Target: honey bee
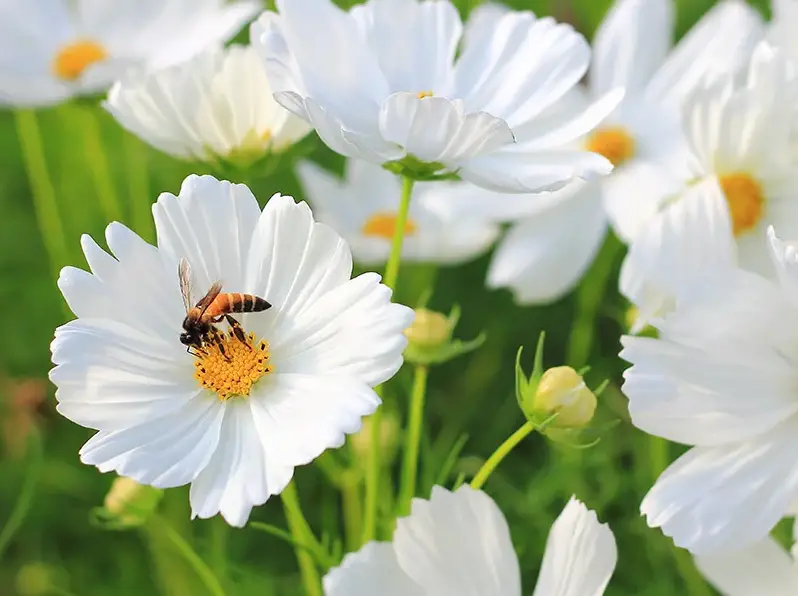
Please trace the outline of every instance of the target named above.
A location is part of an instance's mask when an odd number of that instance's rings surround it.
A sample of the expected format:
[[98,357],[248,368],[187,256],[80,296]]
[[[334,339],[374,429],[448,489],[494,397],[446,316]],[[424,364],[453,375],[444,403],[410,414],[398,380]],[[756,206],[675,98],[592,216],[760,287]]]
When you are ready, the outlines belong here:
[[220,338],[220,332],[214,325],[225,319],[230,326],[232,332],[238,340],[247,345],[246,336],[239,323],[230,313],[260,312],[269,309],[272,305],[264,299],[251,294],[222,292],[222,281],[214,282],[203,298],[193,306],[191,296],[191,270],[187,259],[181,258],[178,267],[180,288],[186,312],[186,316],[182,324],[183,331],[180,335],[180,342],[187,346],[187,351],[195,356],[208,345],[216,344],[224,356],[224,351]]

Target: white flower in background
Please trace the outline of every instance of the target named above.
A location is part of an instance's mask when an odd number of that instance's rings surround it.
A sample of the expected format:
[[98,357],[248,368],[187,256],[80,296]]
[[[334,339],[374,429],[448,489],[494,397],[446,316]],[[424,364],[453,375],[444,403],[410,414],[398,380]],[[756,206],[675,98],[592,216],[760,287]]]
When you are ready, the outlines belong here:
[[[420,594],[467,594],[475,596],[522,596],[520,569],[504,516],[491,498],[483,492],[465,485],[453,492],[437,486],[433,488],[430,500],[414,499],[411,514],[398,520],[392,543],[370,542],[357,552],[346,556],[340,566],[331,570],[323,580],[326,596],[416,596]],[[580,502],[572,498],[553,525],[546,544],[546,549],[534,596],[601,596],[615,568],[617,556],[615,541],[611,530]]]
[[279,152],[289,147],[311,131],[308,125],[275,102],[261,61],[251,47],[233,46],[208,50],[184,63],[152,73],[134,73],[114,85],[103,105],[122,126],[159,150],[179,158],[212,161],[219,159],[252,161],[269,152]]
[[[397,222],[397,205],[401,190],[398,177],[379,166],[360,160],[347,160],[343,180],[311,162],[298,163],[297,173],[318,220],[329,225],[342,235],[351,248],[356,262],[371,265],[384,264],[387,260]],[[499,234],[499,225],[474,217],[451,217],[447,215],[446,205],[454,204],[475,191],[487,192],[467,183],[457,182],[421,182],[415,184],[408,216],[404,226],[403,261],[449,264],[465,262],[487,251]]]
[[[669,0],[619,0],[608,13],[595,35],[588,89],[569,94],[557,109],[577,113],[612,88],[625,87],[626,93],[621,103],[596,129],[579,140],[582,145],[607,157],[616,167],[610,175],[585,183],[580,180],[549,196],[505,196],[476,191],[449,207],[453,217],[474,214],[489,220],[515,223],[495,251],[486,282],[490,288],[509,288],[519,304],[539,304],[557,300],[577,285],[599,251],[607,229],[608,217],[618,235],[627,242],[654,216],[666,198],[680,191],[685,181],[673,166],[683,158],[684,137],[678,108],[698,82],[734,70],[749,54],[762,29],[761,19],[749,6],[733,0],[722,2],[709,11],[675,47],[671,48],[673,1]],[[469,23],[495,23],[504,9],[490,3],[479,8]]]
[[3,47],[0,63],[0,104],[16,106],[42,106],[56,104],[74,96],[97,93],[107,89],[131,68],[159,68],[184,61],[211,44],[228,40],[258,13],[260,1],[244,0],[228,3],[223,0],[117,0],[112,2],[91,0],[0,0],[0,37]]
[[575,116],[552,110],[585,74],[591,56],[585,39],[570,27],[547,18],[536,19],[530,12],[512,12],[471,28],[469,38],[460,46],[463,28],[457,9],[447,0],[372,0],[345,13],[329,0],[278,0],[279,14],[265,12],[251,28],[252,44],[260,48],[277,101],[312,124],[326,145],[342,155],[393,166],[421,177],[452,173],[481,186],[511,192],[530,192],[556,188],[575,178],[609,173],[612,164],[600,156],[569,144],[587,132],[616,105],[623,93],[615,89]]
[[673,463],[658,479],[640,506],[651,527],[658,527],[678,545],[700,555],[732,552],[763,540],[779,520],[789,513],[798,497],[798,400],[795,388],[798,384],[798,254],[794,246],[779,241],[770,229],[770,251],[778,274],[775,282],[742,269],[723,267],[708,270],[677,302],[675,310],[656,323],[660,339],[623,337],[621,357],[634,365],[625,374],[623,390],[629,399],[629,411],[634,425],[651,434],[694,447]]
[[[310,462],[326,449],[343,445],[345,434],[358,432],[362,417],[375,411],[380,401],[372,387],[392,377],[402,364],[403,331],[413,320],[412,310],[390,302],[391,291],[371,272],[350,280],[352,264],[348,246],[331,228],[315,222],[307,205],[275,194],[262,212],[248,187],[190,175],[183,184],[179,197],[163,193],[154,208],[158,247],[151,246],[118,222],[107,227],[106,239],[113,257],[85,235],[82,242],[91,273],[68,266],[63,270],[58,284],[77,319],[57,329],[53,343],[51,380],[57,387],[58,412],[76,423],[98,431],[80,450],[82,462],[161,488],[190,484],[191,515],[206,518],[220,512],[231,525],[244,525],[252,507],[281,492],[291,479],[295,467]],[[180,339],[185,312],[178,276],[178,263],[184,257],[193,269],[194,303],[219,279],[225,291],[251,293],[272,303],[267,311],[234,315],[247,336],[235,337],[232,328],[196,355],[189,354]]]
[[798,592],[798,563],[795,559],[796,544],[791,555],[772,538],[769,537],[747,548],[722,555],[708,555],[695,557],[695,563],[699,570],[723,596],[795,596]]
[[[702,187],[709,202],[721,197],[726,210],[726,217],[713,216],[700,224],[694,219],[701,210],[687,207],[682,203],[696,199],[698,192],[691,187],[663,208],[632,244],[623,267],[620,283],[621,292],[636,305],[642,316],[652,316],[673,300],[702,268],[716,262],[718,253],[728,252],[726,236],[731,232],[734,238],[732,255],[721,260],[736,259],[743,268],[768,276],[774,273],[764,241],[766,226],[774,224],[786,235],[798,238],[798,153],[793,151],[795,112],[798,101],[798,80],[784,54],[763,41],[754,51],[746,77],[739,83],[730,76],[708,84],[695,93],[685,110],[685,125],[691,152],[689,164],[691,179],[706,183]],[[703,262],[701,254],[711,257],[709,262]],[[651,230],[666,229],[666,234]]]

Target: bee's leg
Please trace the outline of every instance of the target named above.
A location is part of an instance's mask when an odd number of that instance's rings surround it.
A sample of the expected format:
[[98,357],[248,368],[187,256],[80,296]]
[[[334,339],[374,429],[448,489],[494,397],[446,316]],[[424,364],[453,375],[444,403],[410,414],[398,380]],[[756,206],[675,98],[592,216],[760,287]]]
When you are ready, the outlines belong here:
[[243,329],[238,321],[234,318],[228,314],[229,315],[225,315],[226,319],[231,329],[231,333],[243,344],[249,348],[252,349],[250,345],[247,341],[246,335]]
[[223,343],[223,338],[220,333],[216,328],[213,328],[211,332],[211,339],[213,343],[215,343],[225,360],[229,362],[231,359],[226,353]]

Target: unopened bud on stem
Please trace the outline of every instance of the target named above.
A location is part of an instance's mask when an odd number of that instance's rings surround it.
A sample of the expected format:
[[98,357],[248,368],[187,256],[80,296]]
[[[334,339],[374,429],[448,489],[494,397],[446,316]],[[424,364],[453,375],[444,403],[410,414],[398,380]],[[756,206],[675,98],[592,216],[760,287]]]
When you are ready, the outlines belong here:
[[597,399],[595,395],[586,385],[583,378],[572,368],[567,366],[561,366],[547,369],[541,377],[534,394],[528,395],[524,406],[524,410],[546,415],[558,414],[556,418],[552,423],[551,427],[568,428],[584,426],[590,422],[595,412],[597,404]]
[[449,318],[441,313],[424,308],[417,308],[415,311],[415,320],[404,332],[410,343],[421,349],[430,349],[438,347],[445,343],[450,339],[452,330]]

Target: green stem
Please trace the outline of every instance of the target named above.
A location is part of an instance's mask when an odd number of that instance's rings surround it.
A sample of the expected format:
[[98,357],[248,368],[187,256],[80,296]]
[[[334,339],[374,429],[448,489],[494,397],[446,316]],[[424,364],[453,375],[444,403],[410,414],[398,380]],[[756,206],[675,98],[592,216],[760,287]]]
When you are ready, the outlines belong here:
[[616,257],[624,246],[614,235],[610,234],[607,238],[590,270],[583,280],[577,292],[577,310],[576,317],[571,328],[567,351],[566,361],[568,365],[578,370],[586,365],[593,348],[596,328],[596,318],[610,280]]
[[114,182],[106,152],[103,144],[101,127],[96,109],[92,106],[78,106],[78,110],[82,114],[83,132],[86,154],[86,162],[89,166],[91,174],[103,216],[109,222],[123,220],[122,208]]
[[[381,470],[380,453],[380,442],[382,409],[378,408],[372,416],[369,454],[365,484],[365,501],[362,543],[375,539],[377,524],[377,512],[379,500],[379,490]],[[405,230],[414,182],[412,178],[402,177],[402,188],[390,253],[385,269],[383,283],[395,291],[398,277]],[[382,387],[377,387],[376,391],[382,398],[383,394]]]
[[190,544],[173,528],[162,518],[154,516],[151,523],[149,529],[164,536],[174,547],[177,552],[189,564],[208,591],[214,596],[225,596],[225,592],[219,580],[213,572],[197,553],[193,550]]
[[41,472],[43,463],[43,447],[38,433],[35,429],[30,435],[29,446],[29,458],[27,466],[28,470],[20,490],[15,504],[0,533],[0,560],[15,534],[21,526],[30,508]]
[[221,516],[216,516],[211,520],[210,552],[211,566],[215,575],[219,578],[221,584],[225,586],[225,579],[227,576],[227,562],[228,544],[229,526]]
[[150,242],[155,239],[152,212],[152,202],[150,198],[150,183],[148,165],[148,148],[137,138],[131,134],[124,134],[124,140],[125,160],[127,168],[127,175],[131,221],[132,227],[141,237]]
[[70,261],[63,225],[58,209],[54,187],[48,172],[45,153],[35,112],[31,110],[19,110],[14,113],[17,131],[21,147],[24,164],[31,188],[35,213],[49,259],[53,276],[58,277],[61,268]]
[[341,484],[340,488],[342,501],[346,546],[348,551],[352,551],[357,550],[362,534],[362,501],[360,491],[360,483],[356,481],[346,481]]
[[649,436],[649,453],[652,479],[656,480],[660,475],[668,466],[670,462],[669,455],[669,444],[667,440],[654,436]]
[[407,516],[410,512],[410,505],[413,497],[415,496],[419,454],[428,372],[427,366],[418,365],[415,369],[408,422],[399,496],[398,516]]
[[512,450],[517,445],[527,436],[535,430],[536,426],[532,422],[528,421],[524,424],[502,443],[483,465],[470,483],[472,488],[479,489],[483,486],[489,477],[502,461]]
[[[302,512],[295,484],[292,482],[280,493],[288,526],[295,541],[299,544],[308,544],[315,543],[316,539]],[[295,551],[299,566],[303,585],[307,596],[322,596],[321,583],[313,557],[306,549],[297,547]]]

